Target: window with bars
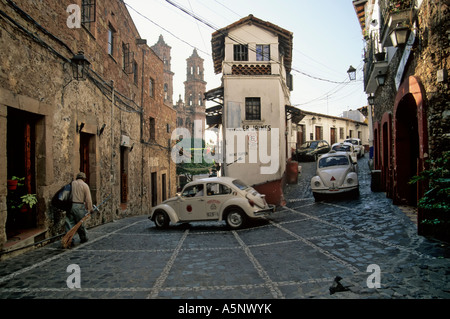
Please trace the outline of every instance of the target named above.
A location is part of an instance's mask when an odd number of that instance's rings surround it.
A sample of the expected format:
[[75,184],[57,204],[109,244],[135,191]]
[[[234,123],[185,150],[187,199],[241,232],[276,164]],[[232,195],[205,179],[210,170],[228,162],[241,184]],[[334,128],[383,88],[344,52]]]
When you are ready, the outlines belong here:
[[261,120],[261,102],[259,97],[249,97],[251,98],[246,98],[245,105],[245,119],[248,120]]
[[96,20],[96,0],[82,0],[82,4],[81,11],[82,19],[81,23],[88,29],[90,30],[90,23],[95,22]]
[[256,60],[259,61],[270,61],[270,45],[256,45]]
[[234,46],[234,61],[248,61],[248,45],[237,44],[235,45]]
[[123,56],[123,71],[128,74],[132,74],[134,70],[133,71],[133,67],[134,53],[130,51],[130,47],[129,43],[125,44],[125,43],[122,44]]

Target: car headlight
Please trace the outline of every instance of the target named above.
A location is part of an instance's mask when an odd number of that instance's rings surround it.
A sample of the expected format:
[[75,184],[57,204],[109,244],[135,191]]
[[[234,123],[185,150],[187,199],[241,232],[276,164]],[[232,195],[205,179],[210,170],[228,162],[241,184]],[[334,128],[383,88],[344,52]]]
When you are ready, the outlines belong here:
[[320,187],[321,185],[322,184],[318,181],[315,181],[314,183],[315,187]]
[[347,180],[347,184],[353,184],[354,181],[353,178],[348,178]]

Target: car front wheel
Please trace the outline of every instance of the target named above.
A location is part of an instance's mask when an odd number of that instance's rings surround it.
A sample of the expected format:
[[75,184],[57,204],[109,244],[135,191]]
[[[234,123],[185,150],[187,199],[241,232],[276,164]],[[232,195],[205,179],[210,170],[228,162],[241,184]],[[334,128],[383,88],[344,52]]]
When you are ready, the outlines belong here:
[[233,208],[227,213],[226,218],[226,222],[228,226],[232,229],[237,229],[242,227],[245,223],[245,216],[243,212],[239,209],[237,208]]
[[156,211],[154,215],[154,222],[157,228],[161,229],[166,228],[169,226],[170,220],[167,214],[163,211]]

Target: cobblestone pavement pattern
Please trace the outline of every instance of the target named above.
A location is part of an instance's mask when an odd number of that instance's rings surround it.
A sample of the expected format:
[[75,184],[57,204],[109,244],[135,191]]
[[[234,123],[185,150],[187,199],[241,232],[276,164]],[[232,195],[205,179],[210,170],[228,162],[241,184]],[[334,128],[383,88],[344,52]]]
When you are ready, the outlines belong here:
[[[61,249],[60,243],[56,242],[12,258],[0,262],[0,298],[209,298],[253,298],[257,299],[296,298],[335,298],[339,299],[368,298],[450,298],[450,262],[447,244],[417,236],[414,223],[382,193],[371,192],[367,156],[359,160],[360,198],[315,202],[308,183],[315,170],[314,163],[301,163],[303,168],[298,184],[288,186],[286,192],[287,205],[267,219],[253,223],[249,227],[236,231],[227,230],[225,223],[196,223],[173,226],[166,230],[157,230],[147,216],[133,216],[90,229],[90,241],[68,250]],[[67,280],[71,274],[66,268],[74,263],[80,267],[81,288],[68,289]],[[331,294],[329,289],[336,275],[342,277],[341,284],[349,290]],[[380,288],[370,288],[375,282],[374,264],[379,267]]]

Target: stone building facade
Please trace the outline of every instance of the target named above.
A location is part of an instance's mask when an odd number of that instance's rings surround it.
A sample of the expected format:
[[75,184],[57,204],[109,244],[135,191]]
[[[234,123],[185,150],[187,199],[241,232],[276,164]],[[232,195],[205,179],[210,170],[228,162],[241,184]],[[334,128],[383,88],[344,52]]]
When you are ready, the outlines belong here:
[[[90,1],[74,0],[69,3],[53,0],[39,1],[1,0],[0,8],[0,163],[0,250],[6,251],[63,233],[65,213],[54,209],[50,203],[53,194],[62,186],[72,180],[79,171],[86,172],[94,204],[98,204],[110,195],[109,199],[87,223],[87,227],[101,224],[131,214],[147,214],[151,207],[174,194],[176,190],[175,166],[170,157],[171,130],[176,124],[176,113],[172,106],[164,103],[164,63],[139,35],[123,1]],[[38,203],[23,214],[12,209],[9,199],[14,195],[7,188],[7,183],[13,176],[24,177],[22,192],[36,194]],[[89,63],[86,81],[75,80],[72,70],[73,59],[81,50]]]
[[[427,188],[424,183],[410,184],[410,179],[427,169],[428,162],[441,156],[443,152],[449,150],[450,124],[448,71],[450,63],[449,47],[450,9],[448,1],[413,0],[376,0],[372,1],[354,0],[353,3],[366,40],[365,65],[365,91],[372,98],[374,137],[374,168],[381,171],[381,187],[395,204],[416,206],[418,199],[422,197]],[[421,232],[421,221],[426,218],[423,211],[418,209],[419,232]]]

